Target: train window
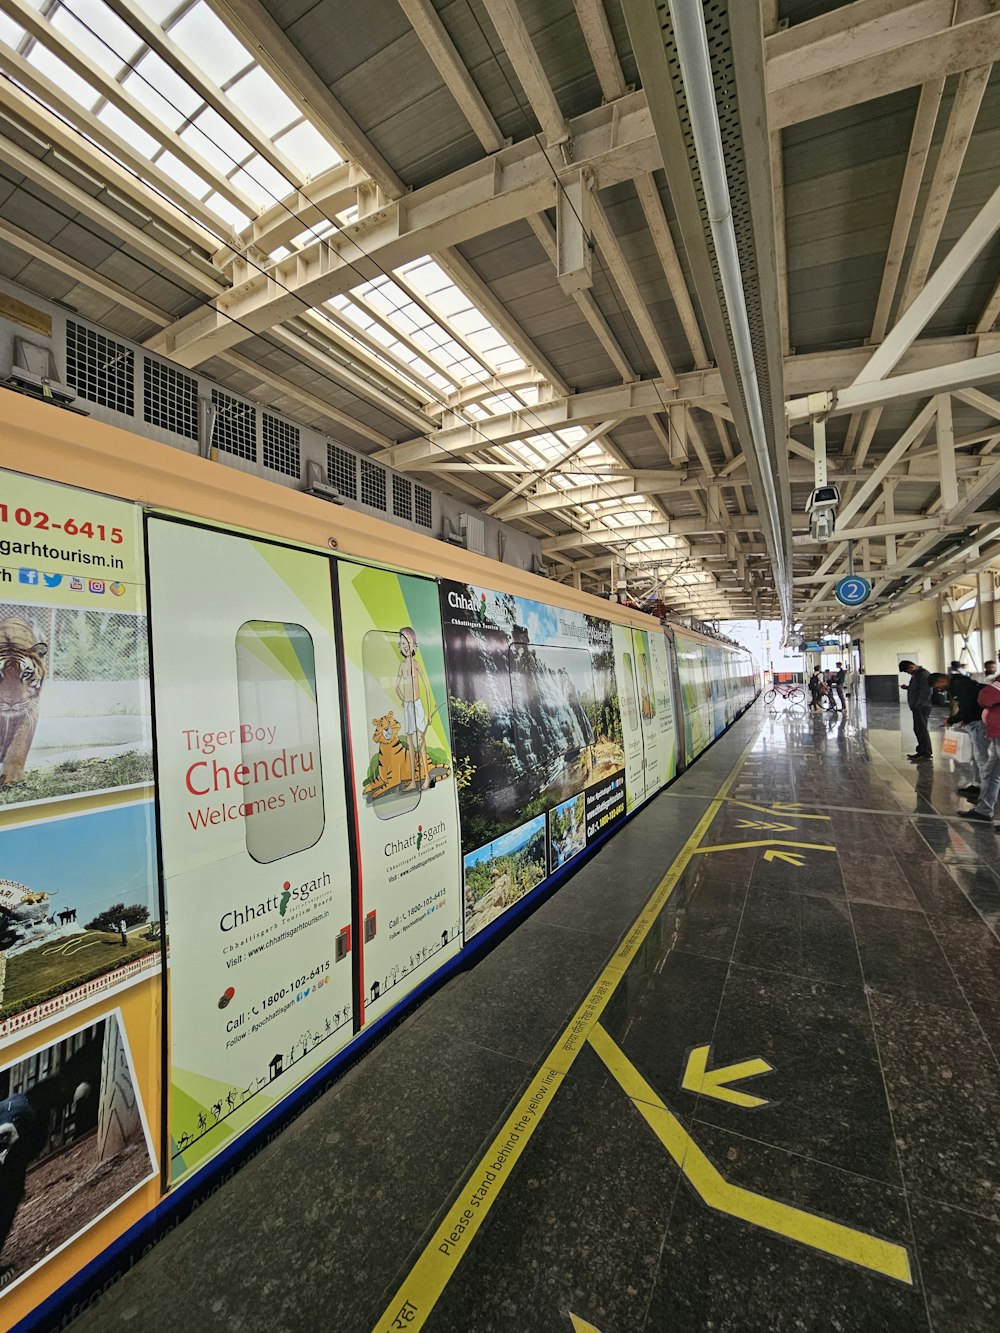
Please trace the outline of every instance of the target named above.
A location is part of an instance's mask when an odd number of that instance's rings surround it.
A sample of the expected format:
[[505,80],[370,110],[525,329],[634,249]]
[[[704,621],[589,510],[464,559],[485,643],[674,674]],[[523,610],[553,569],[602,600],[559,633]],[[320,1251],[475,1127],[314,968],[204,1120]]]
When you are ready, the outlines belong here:
[[434,784],[437,767],[447,759],[436,751],[428,731],[436,711],[415,631],[408,625],[392,631],[373,630],[366,633],[361,644],[366,710],[372,729],[368,736],[368,761],[362,789],[364,798],[380,818],[389,819],[412,812],[419,805],[422,791]]
[[632,655],[626,650],[622,655],[623,670],[622,677],[624,692],[622,700],[623,711],[629,730],[634,732],[638,725],[638,716]]
[[557,757],[574,757],[590,749],[595,743],[601,720],[597,716],[597,698],[590,649],[539,645],[529,642],[526,631],[516,626],[508,652],[514,738],[521,760],[527,769],[546,771]]
[[235,635],[242,763],[232,768],[222,768],[217,780],[224,781],[233,795],[239,796],[248,853],[259,863],[270,863],[314,845],[322,834],[325,823],[314,650],[311,634],[300,624],[272,621],[247,621]]

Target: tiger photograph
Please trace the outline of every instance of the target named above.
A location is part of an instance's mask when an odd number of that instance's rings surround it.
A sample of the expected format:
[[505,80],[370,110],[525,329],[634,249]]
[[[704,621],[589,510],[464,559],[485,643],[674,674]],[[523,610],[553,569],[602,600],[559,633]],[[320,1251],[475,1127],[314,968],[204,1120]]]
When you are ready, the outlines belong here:
[[0,602],[0,807],[77,797],[93,792],[142,786],[152,781],[152,756],[145,615],[73,606]]

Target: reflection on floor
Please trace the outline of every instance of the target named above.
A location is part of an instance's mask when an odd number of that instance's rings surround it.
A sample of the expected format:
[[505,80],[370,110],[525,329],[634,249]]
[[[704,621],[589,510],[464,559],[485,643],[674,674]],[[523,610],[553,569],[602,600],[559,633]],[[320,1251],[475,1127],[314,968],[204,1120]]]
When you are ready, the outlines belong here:
[[[755,709],[482,964],[438,993],[73,1326],[79,1332],[123,1328],[154,1307],[157,1330],[257,1328],[266,1307],[268,1330],[427,1328],[431,1333],[683,1330],[996,1330],[1000,1321],[1000,841],[992,828],[955,819],[967,773],[943,760],[912,767],[906,710],[861,707],[802,719]],[[445,1283],[438,1273],[441,1219],[485,1182],[498,1136],[541,1075],[551,1089],[514,1156],[482,1196],[487,1214]],[[681,869],[673,890],[627,966],[607,962],[670,866]],[[587,1038],[562,1062],[560,1036],[600,977],[607,1007],[576,1023]],[[712,799],[737,764],[723,800]]]

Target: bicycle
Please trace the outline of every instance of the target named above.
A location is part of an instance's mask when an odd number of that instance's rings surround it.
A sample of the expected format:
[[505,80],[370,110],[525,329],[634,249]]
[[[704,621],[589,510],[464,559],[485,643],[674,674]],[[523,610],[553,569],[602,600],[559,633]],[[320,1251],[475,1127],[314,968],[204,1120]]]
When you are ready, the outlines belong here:
[[804,700],[804,693],[801,686],[793,682],[785,683],[781,682],[776,684],[764,694],[764,706],[772,706],[779,697],[789,704],[800,703]]

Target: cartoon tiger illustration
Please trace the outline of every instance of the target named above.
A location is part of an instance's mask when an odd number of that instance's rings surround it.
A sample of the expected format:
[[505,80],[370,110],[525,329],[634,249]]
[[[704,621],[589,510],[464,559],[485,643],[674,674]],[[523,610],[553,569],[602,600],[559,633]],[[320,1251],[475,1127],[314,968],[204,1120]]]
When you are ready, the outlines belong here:
[[391,710],[382,717],[373,719],[374,731],[372,739],[378,744],[379,758],[377,773],[374,779],[363,787],[364,793],[370,800],[384,794],[412,779],[412,763],[409,749],[399,738],[400,724]]
[[9,617],[0,623],[0,760],[3,766],[0,776],[0,788],[23,781],[26,760],[37,728],[40,696],[46,675],[45,659],[49,645],[37,641],[34,632],[25,620],[18,617]]

